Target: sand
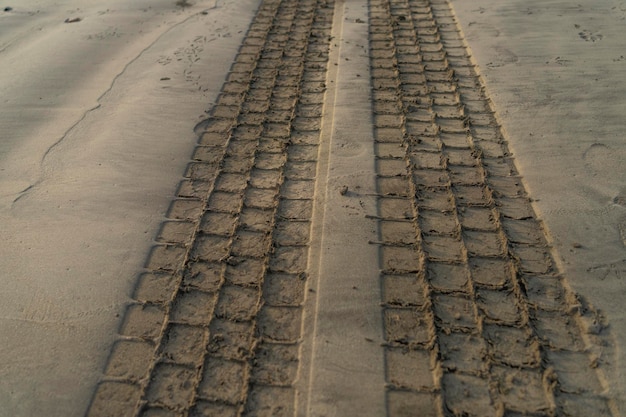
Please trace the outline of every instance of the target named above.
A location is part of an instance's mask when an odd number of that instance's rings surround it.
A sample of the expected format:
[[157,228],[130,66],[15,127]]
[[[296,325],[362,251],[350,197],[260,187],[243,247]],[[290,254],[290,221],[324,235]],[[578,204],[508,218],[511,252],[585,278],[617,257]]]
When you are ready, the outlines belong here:
[[454,6],[506,132],[521,173],[557,254],[556,258],[573,288],[603,313],[610,324],[616,350],[609,363],[616,385],[613,389],[618,394],[625,392],[626,359],[621,348],[626,341],[625,317],[621,302],[625,289],[623,281],[626,273],[625,220],[626,151],[624,147],[623,116],[625,109],[623,76],[623,39],[619,28],[625,19],[623,3],[610,1],[578,2],[574,4],[507,1],[496,4],[488,1],[469,2],[453,1]]
[[[80,416],[87,406],[99,373],[104,367],[122,312],[197,139],[194,126],[206,118],[248,24],[256,2],[238,2],[237,7],[220,1],[200,1],[185,10],[166,0],[155,2],[61,2],[24,1],[8,12],[0,12],[1,77],[0,212],[2,289],[0,293],[0,358],[0,416],[30,416],[35,415]],[[81,17],[80,22],[64,23],[66,18]]]
[[[22,48],[31,51],[23,65],[7,69],[3,115],[10,134],[2,149],[2,268],[4,275],[0,331],[11,341],[1,346],[0,404],[7,415],[99,416],[172,415],[349,415],[356,410],[361,416],[456,415],[619,415],[623,382],[623,322],[618,300],[623,266],[623,150],[619,138],[618,41],[619,5],[499,4],[453,2],[456,12],[443,0],[371,0],[369,8],[358,1],[202,2],[183,8],[169,2],[107,10],[85,5],[52,10],[33,3],[0,16],[13,31],[0,38],[0,59],[15,58]],[[58,63],[51,70],[36,59]],[[63,55],[47,45],[63,44]]]

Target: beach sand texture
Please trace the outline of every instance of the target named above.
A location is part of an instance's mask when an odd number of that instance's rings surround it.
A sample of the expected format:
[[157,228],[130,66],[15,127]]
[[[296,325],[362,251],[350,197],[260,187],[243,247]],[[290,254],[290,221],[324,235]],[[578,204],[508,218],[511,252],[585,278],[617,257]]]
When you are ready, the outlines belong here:
[[[75,329],[60,333],[56,326],[93,327],[79,331],[84,345],[67,348],[65,361],[80,359],[81,387],[64,396],[72,405],[54,406],[57,395],[34,378],[28,390],[45,393],[46,400],[29,400],[17,391],[0,397],[19,416],[50,407],[53,415],[159,416],[619,416],[623,406],[622,314],[613,299],[621,292],[623,238],[620,234],[623,143],[559,138],[550,113],[525,115],[518,109],[544,97],[522,92],[524,69],[511,70],[532,42],[500,40],[499,24],[520,16],[516,1],[491,9],[441,0],[266,0],[248,2],[248,15],[239,16],[237,38],[230,27],[213,78],[193,78],[212,41],[195,37],[175,71],[153,73],[156,84],[178,81],[200,91],[194,100],[214,99],[207,116],[190,115],[188,137],[138,155],[147,161],[119,171],[121,194],[133,192],[140,168],[163,179],[147,178],[153,207],[134,209],[149,202],[139,196],[109,210],[134,219],[114,226],[129,229],[131,256],[102,248],[115,242],[96,238],[107,275],[116,258],[124,261],[115,282],[94,287],[89,303],[108,293],[97,317],[89,317],[76,305],[79,324],[67,323],[72,311],[56,311],[58,301],[50,301],[45,313],[32,306],[42,300],[33,298],[28,318],[15,317],[8,332],[20,321],[47,323],[57,313],[51,332],[66,341]],[[52,192],[77,194],[78,211],[60,210],[58,228],[77,215],[79,228],[94,201],[80,193],[84,187],[99,195],[98,184],[80,178],[80,167],[64,162],[71,155],[91,163],[110,145],[110,135],[84,144],[81,134],[102,129],[109,98],[124,81],[123,73],[94,108],[46,151],[32,183],[19,192],[5,193],[11,228],[24,227],[19,218],[50,220],[50,211],[36,208],[38,200],[56,204],[60,198],[42,197]],[[573,180],[560,177],[571,157],[565,142],[581,150],[581,188],[564,194],[583,204],[601,204],[600,191],[610,194],[604,231],[594,229],[595,220],[572,227],[575,241],[566,232],[586,213],[563,208],[557,194]],[[203,19],[234,17],[242,7],[218,1],[206,6],[181,4],[175,9],[181,25],[207,25]],[[607,31],[581,28],[575,40],[588,43],[604,42]],[[147,49],[144,54],[166,68],[169,55]],[[158,137],[163,109],[149,120]],[[177,152],[159,171],[161,152]],[[602,279],[593,275],[605,262],[612,266]],[[93,239],[88,233],[69,236],[90,245]],[[567,55],[544,65],[567,66]],[[602,241],[598,236],[613,228],[618,234]],[[588,192],[609,171],[615,175]],[[11,366],[7,375],[20,376],[19,366]],[[107,202],[116,194],[106,194],[96,201]],[[114,146],[108,164],[117,164]],[[100,227],[113,227],[111,216]],[[543,138],[540,145],[525,136]],[[532,59],[520,65],[538,66]],[[33,328],[31,338],[43,333]]]

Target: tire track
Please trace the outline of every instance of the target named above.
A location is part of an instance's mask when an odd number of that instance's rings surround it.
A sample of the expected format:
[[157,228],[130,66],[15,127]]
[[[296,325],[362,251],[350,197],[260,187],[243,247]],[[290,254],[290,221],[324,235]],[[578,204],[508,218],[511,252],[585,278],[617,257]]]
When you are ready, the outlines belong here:
[[597,313],[570,292],[564,279],[555,268],[541,224],[537,220],[500,130],[449,4],[444,0],[371,0],[370,44],[377,153],[384,314],[386,345],[388,416],[414,416],[417,409],[423,416],[534,416],[612,415],[616,413],[613,401],[604,394],[608,387],[598,367],[602,360],[598,342],[591,336],[603,330]]
[[295,391],[293,387],[298,367],[303,298],[307,275],[307,259],[313,198],[333,3],[321,0],[266,0],[261,4],[202,135],[181,185],[146,265],[147,272],[140,277],[134,296],[135,301],[127,310],[101,382],[97,388],[87,416],[249,416],[262,415],[285,416],[294,414]]
[[[603,317],[571,291],[554,264],[544,231],[536,216],[447,0],[370,0],[370,66],[377,180],[378,216],[365,216],[378,222],[381,270],[383,347],[373,337],[349,341],[348,332],[336,334],[332,350],[365,344],[370,355],[384,356],[386,387],[378,383],[367,385],[370,395],[385,391],[387,416],[618,416],[603,370],[607,332]],[[316,404],[295,404],[303,391],[332,386],[340,400],[365,394],[331,385],[326,372],[344,352],[330,358],[322,372],[302,368],[321,364],[303,357],[316,350],[302,343],[325,345],[302,335],[304,307],[311,267],[319,247],[310,252],[311,230],[318,178],[320,146],[326,82],[337,82],[336,92],[349,81],[344,77],[326,78],[335,2],[320,0],[264,0],[257,13],[200,139],[138,284],[87,416],[289,416],[335,408],[324,389],[308,393]],[[319,307],[338,302],[320,292],[315,300]],[[347,188],[339,194],[346,199],[359,197],[359,193]],[[332,322],[327,311],[315,311],[315,321],[320,314]],[[316,385],[301,378],[314,373]],[[317,192],[333,192],[326,183]],[[314,236],[316,246],[325,236]],[[331,123],[348,125],[334,117]]]

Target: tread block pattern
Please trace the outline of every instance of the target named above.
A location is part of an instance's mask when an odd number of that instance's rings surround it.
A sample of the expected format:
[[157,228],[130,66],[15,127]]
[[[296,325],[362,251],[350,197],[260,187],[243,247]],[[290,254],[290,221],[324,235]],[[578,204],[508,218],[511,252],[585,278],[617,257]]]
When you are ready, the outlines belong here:
[[388,416],[546,416],[585,415],[586,411],[572,408],[571,395],[574,391],[582,403],[597,406],[597,415],[610,415],[611,399],[604,396],[605,389],[590,353],[590,339],[583,324],[585,313],[554,265],[543,229],[534,212],[448,1],[444,0],[370,0],[370,47],[379,201],[385,339]]
[[135,302],[128,309],[101,382],[94,396],[88,416],[293,416],[295,393],[294,384],[298,370],[304,297],[307,275],[309,241],[325,85],[334,2],[323,0],[265,0],[258,10],[200,138],[168,213],[134,294]]

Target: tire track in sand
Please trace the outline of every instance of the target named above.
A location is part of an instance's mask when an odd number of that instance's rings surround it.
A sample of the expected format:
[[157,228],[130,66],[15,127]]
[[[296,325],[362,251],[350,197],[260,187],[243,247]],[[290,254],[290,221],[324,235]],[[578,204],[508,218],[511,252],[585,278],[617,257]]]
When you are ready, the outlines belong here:
[[[554,265],[543,229],[537,220],[448,3],[444,0],[370,0],[370,56],[376,159],[381,280],[385,373],[386,383],[367,388],[385,391],[387,416],[617,416],[603,372],[607,331],[601,315],[572,293]],[[87,416],[289,416],[316,412],[296,408],[297,389],[310,389],[298,380],[299,368],[320,365],[301,358],[303,304],[308,283],[308,257],[334,2],[321,0],[267,0],[262,3],[233,66],[158,237],[119,332],[101,383],[97,388]],[[375,339],[358,342],[374,347]],[[315,383],[324,384],[323,372]]]
[[543,229],[534,213],[452,11],[446,0],[371,0],[370,43],[378,180],[383,292],[388,416],[558,416],[617,415],[613,401],[604,394],[608,387],[601,370],[603,325],[600,315],[573,294],[554,265]]
[[264,0],[257,13],[197,146],[195,153],[158,236],[159,245],[154,247],[124,318],[101,383],[97,387],[87,416],[286,416],[294,414],[295,391],[293,387],[298,366],[302,310],[307,274],[307,256],[331,26],[333,15],[333,0]]

